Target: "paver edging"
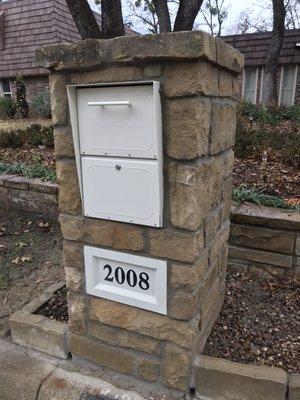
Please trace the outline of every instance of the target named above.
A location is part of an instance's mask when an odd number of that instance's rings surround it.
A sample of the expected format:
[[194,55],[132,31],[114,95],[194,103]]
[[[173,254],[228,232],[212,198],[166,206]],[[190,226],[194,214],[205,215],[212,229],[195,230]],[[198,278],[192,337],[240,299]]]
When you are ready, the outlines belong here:
[[34,314],[39,308],[49,301],[55,292],[65,286],[65,282],[59,282],[46,289],[44,293],[34,299],[20,310],[16,311],[9,319],[9,323],[13,342],[19,345],[43,352],[66,360],[70,356],[69,341],[69,329],[68,324],[58,321],[52,320],[41,315]]

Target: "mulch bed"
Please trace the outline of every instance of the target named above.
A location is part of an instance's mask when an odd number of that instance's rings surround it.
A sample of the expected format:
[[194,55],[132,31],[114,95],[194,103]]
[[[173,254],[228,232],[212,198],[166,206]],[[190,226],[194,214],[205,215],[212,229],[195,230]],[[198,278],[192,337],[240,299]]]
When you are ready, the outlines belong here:
[[280,367],[289,372],[300,372],[300,361],[297,355],[300,344],[300,286],[295,283],[291,277],[272,277],[254,273],[228,272],[225,299],[220,315],[208,339],[204,352],[205,354],[243,363]]
[[1,163],[7,164],[22,163],[30,165],[35,164],[42,164],[55,171],[56,165],[54,154],[54,150],[41,145],[42,146],[34,147],[28,145],[22,147],[16,148],[0,148],[0,157]]
[[50,300],[37,310],[35,314],[41,315],[46,317],[52,319],[62,322],[68,323],[69,319],[68,313],[67,296],[67,291],[66,287],[64,287],[57,291]]
[[245,185],[252,188],[263,188],[265,193],[274,196],[278,196],[287,199],[293,199],[295,204],[300,202],[300,172],[290,167],[284,166],[279,161],[271,161],[263,162],[255,157],[250,157],[246,159],[240,159],[236,158],[234,161],[233,182],[234,187]]

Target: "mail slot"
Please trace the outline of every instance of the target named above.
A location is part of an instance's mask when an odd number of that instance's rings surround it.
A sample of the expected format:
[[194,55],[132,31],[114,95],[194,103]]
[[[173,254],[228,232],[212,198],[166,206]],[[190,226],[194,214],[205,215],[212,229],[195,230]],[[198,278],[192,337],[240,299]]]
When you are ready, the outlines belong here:
[[162,226],[163,195],[162,142],[161,109],[158,81],[118,84],[68,86],[68,91],[72,129],[74,141],[75,152],[84,216],[158,227]]
[[154,95],[153,85],[139,85],[135,86],[102,87],[92,88],[79,88],[77,93],[78,103],[78,120],[80,136],[81,154],[108,156],[115,156],[154,159],[158,158],[158,142],[159,138],[156,123],[156,109],[157,105]]

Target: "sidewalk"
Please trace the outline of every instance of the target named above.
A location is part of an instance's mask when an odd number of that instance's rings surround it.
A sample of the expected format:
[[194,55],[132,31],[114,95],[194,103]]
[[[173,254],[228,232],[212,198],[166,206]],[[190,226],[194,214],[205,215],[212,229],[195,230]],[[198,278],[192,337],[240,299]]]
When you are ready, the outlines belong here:
[[59,361],[39,353],[28,350],[13,344],[7,339],[0,339],[0,400],[115,400],[150,400],[171,399],[168,394],[164,395],[159,394],[149,397],[143,397],[135,391],[122,389],[96,376],[88,370],[86,370],[87,374],[81,372],[81,368],[75,366],[72,361]]

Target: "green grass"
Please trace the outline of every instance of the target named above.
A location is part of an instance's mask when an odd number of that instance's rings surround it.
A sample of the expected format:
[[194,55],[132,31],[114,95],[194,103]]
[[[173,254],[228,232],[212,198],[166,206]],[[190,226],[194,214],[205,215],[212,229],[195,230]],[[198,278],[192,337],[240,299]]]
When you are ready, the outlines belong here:
[[20,175],[29,178],[39,178],[44,181],[49,181],[53,182],[56,181],[56,172],[50,169],[44,165],[38,163],[30,165],[19,163],[10,164],[0,163],[0,173],[5,174]]
[[244,185],[239,186],[235,189],[234,187],[232,197],[234,201],[243,202],[247,201],[259,205],[268,206],[285,209],[296,211],[300,211],[300,207],[288,204],[287,204],[283,198],[269,195],[265,194],[263,189],[253,188],[249,188]]

